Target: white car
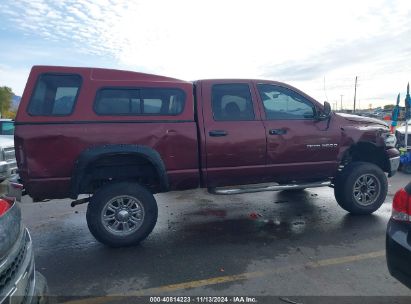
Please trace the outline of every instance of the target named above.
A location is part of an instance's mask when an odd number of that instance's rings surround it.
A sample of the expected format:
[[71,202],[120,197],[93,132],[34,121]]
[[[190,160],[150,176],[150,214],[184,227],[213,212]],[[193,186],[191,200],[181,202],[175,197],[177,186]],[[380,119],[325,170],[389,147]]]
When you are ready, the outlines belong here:
[[14,142],[14,138],[9,136],[0,136],[0,182],[1,182],[17,174],[17,164],[15,154]]
[[34,254],[32,241],[29,232],[22,222],[21,217],[21,211],[19,205],[13,199],[2,197],[0,200],[0,303],[5,304],[44,304],[48,302],[47,293],[48,292],[46,279],[39,273],[35,269]]
[[14,141],[14,121],[10,119],[0,119],[0,182],[1,182],[17,174],[17,165],[15,156]]
[[5,137],[13,139],[14,137],[14,121],[10,119],[0,119],[0,138],[3,137]]
[[[407,123],[403,122],[399,125],[400,126],[396,128],[395,135],[397,139],[397,145],[398,147],[402,147],[404,146],[405,132],[406,128],[406,124]],[[410,146],[411,146],[411,120],[408,120],[408,138],[407,145]]]

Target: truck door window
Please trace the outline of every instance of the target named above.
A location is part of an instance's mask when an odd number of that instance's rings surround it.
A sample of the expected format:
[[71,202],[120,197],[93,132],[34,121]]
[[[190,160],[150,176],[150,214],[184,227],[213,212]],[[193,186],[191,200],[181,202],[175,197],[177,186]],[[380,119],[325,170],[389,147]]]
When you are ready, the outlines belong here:
[[82,80],[79,75],[62,75],[44,74],[39,77],[28,107],[28,112],[30,115],[47,116],[58,116],[69,115],[73,112],[74,105],[78,95]]
[[212,107],[214,120],[219,121],[231,121],[254,120],[255,117],[253,107],[249,84],[217,84],[212,87]]
[[267,120],[273,120],[314,119],[314,107],[306,98],[289,89],[283,87],[265,84],[259,84],[257,87],[263,104]]

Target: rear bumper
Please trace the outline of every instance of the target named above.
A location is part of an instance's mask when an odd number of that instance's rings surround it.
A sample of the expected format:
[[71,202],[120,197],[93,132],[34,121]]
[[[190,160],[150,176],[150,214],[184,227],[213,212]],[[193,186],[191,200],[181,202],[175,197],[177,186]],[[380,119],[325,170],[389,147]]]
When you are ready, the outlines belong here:
[[[23,177],[23,182],[19,177],[10,179],[11,181],[10,185],[17,190],[21,189],[22,191],[22,195],[28,194],[36,201],[40,201],[44,199],[59,199],[66,198],[70,197],[70,177],[66,178],[51,178],[31,179],[27,179]],[[18,190],[15,195],[9,195],[18,198]],[[12,190],[9,186],[9,190]],[[19,184],[20,186],[15,185]]]
[[400,222],[390,219],[387,229],[386,238],[386,254],[387,264],[390,274],[401,282],[409,288],[411,288],[411,245],[410,241],[409,231],[411,227],[410,223]]

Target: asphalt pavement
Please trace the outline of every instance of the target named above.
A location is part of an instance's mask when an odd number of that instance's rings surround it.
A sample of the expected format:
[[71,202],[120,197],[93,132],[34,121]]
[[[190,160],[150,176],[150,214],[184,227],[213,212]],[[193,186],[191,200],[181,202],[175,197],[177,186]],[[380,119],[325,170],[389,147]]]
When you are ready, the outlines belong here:
[[387,296],[397,299],[401,296],[411,296],[411,291],[389,275],[385,260],[385,230],[391,211],[391,202],[394,192],[411,180],[411,176],[399,173],[389,180],[389,193],[383,206],[371,216],[351,216],[337,205],[331,188],[308,189],[299,193],[269,192],[228,196],[209,195],[204,189],[155,195],[159,206],[159,219],[154,231],[145,241],[136,247],[114,249],[106,247],[95,240],[88,231],[85,216],[86,204],[70,208],[70,200],[56,200],[38,203],[30,203],[30,198],[24,197],[22,205],[23,218],[33,237],[37,269],[47,278],[51,295],[55,295],[60,300],[67,296],[70,302],[87,295],[87,300],[80,300],[75,303],[107,303],[106,295],[199,296],[273,296],[283,302],[298,303],[298,297],[315,296]]

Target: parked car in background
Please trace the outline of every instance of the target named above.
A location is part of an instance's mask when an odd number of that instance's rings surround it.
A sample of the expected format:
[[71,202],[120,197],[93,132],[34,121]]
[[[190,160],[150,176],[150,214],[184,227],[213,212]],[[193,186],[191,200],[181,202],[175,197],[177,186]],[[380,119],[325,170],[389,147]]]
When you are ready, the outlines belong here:
[[386,236],[386,256],[388,268],[392,276],[393,276],[409,288],[411,288],[411,181],[406,187],[397,191],[393,199],[392,214],[388,224]]
[[0,119],[0,137],[7,136],[13,139],[14,137],[14,121],[10,119]]
[[411,120],[408,120],[408,122],[403,122],[399,123],[399,125],[396,129],[395,131],[395,135],[397,139],[397,146],[400,147],[404,147],[405,143],[405,139],[406,123],[408,123],[408,140],[407,145],[410,146],[411,146]]
[[32,240],[29,232],[26,227],[22,224],[20,207],[14,199],[1,198],[0,201],[0,304],[19,303],[38,303],[42,304],[47,302],[46,296],[47,286],[45,278],[35,270]]
[[17,174],[17,165],[15,153],[14,142],[13,136],[5,135],[7,136],[0,136],[0,182],[13,177]]
[[13,177],[16,176],[17,170],[17,166],[15,154],[14,143],[14,121],[10,119],[0,119],[0,182]]

